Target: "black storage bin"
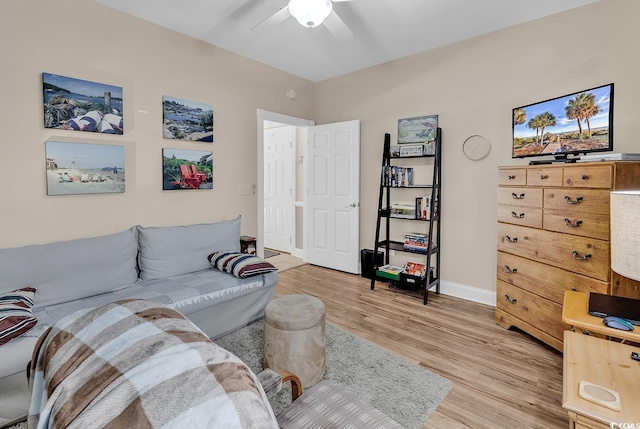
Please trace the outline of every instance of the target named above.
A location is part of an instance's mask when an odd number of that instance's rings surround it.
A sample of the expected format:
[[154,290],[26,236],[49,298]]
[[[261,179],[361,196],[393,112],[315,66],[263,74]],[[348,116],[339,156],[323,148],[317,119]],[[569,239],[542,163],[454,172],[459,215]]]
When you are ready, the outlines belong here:
[[409,289],[413,289],[422,288],[424,284],[424,277],[411,275],[403,272],[401,272],[400,275],[399,287]]
[[[373,250],[369,249],[361,249],[361,276],[367,278],[372,279],[375,274],[374,267],[374,254]],[[384,258],[384,253],[379,250],[376,254],[375,264],[382,267]]]

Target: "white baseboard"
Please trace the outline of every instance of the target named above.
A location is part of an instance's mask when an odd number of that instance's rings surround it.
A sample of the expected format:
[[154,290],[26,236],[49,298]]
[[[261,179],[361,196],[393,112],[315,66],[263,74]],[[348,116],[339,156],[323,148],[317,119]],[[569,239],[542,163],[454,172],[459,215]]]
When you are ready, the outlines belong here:
[[495,307],[496,305],[496,292],[484,289],[477,288],[448,281],[441,281],[440,293],[464,299]]
[[294,248],[291,253],[292,256],[297,257],[302,259],[304,258],[304,254],[303,249],[295,248]]

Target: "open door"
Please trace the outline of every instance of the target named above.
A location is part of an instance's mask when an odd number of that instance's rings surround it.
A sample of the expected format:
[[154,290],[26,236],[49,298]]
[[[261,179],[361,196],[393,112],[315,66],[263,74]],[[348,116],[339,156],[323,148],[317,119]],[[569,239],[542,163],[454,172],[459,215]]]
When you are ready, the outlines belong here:
[[291,253],[292,249],[292,233],[291,229],[294,204],[292,177],[292,155],[293,127],[286,125],[265,130],[264,137],[264,247],[284,252]]
[[360,120],[343,122],[309,127],[307,150],[305,158],[305,177],[306,189],[304,212],[304,238],[306,259],[308,263],[351,273],[358,274],[359,262],[359,223],[360,133]]

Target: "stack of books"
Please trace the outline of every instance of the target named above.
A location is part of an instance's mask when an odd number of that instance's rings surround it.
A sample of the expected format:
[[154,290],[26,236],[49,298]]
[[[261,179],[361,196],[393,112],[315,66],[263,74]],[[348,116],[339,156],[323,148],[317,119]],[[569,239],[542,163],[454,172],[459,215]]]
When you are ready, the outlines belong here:
[[413,167],[383,166],[382,169],[382,182],[384,186],[399,187],[407,187],[413,185]]
[[428,249],[427,250],[428,235],[420,233],[405,233],[405,240],[403,245],[403,249],[406,250],[418,253],[422,253],[426,254]]
[[416,210],[414,206],[410,204],[397,203],[392,205],[389,214],[392,217],[397,218],[412,219],[416,219],[417,213],[416,215]]

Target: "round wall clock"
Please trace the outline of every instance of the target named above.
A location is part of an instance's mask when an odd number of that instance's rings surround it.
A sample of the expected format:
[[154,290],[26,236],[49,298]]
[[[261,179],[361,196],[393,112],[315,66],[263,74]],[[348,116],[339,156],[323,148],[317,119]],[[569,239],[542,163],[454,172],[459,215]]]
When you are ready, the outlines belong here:
[[483,159],[489,153],[490,149],[490,144],[488,140],[482,136],[478,135],[472,135],[466,139],[463,143],[462,148],[464,155],[469,159],[475,161]]

